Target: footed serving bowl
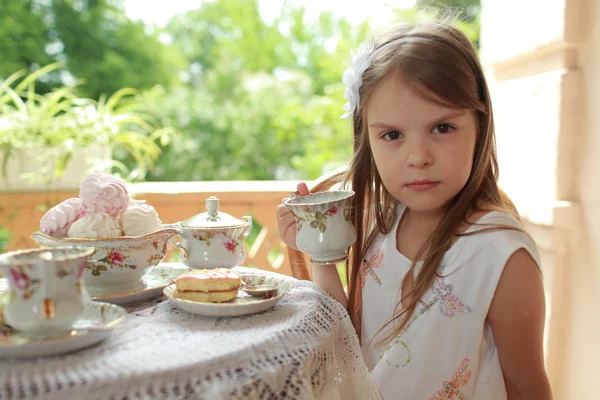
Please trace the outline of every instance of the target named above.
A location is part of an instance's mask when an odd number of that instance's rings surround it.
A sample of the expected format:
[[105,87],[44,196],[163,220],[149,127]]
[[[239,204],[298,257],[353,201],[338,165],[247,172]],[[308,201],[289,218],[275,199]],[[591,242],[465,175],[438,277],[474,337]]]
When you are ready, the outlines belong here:
[[90,247],[95,249],[88,262],[84,274],[84,282],[92,296],[114,293],[122,291],[133,291],[143,286],[142,276],[161,262],[166,255],[168,239],[182,231],[174,225],[163,225],[162,229],[139,237],[126,236],[114,238],[91,239],[83,238],[55,238],[37,231],[30,237],[43,246],[49,247],[66,246]]

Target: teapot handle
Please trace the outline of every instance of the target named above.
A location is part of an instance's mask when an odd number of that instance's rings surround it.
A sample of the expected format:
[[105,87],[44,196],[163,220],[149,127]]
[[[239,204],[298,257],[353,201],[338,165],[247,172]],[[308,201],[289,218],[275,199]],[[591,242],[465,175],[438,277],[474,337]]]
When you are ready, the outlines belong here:
[[169,238],[168,241],[171,245],[182,250],[183,252],[183,256],[184,260],[188,258],[188,250],[180,243],[182,242],[174,242],[172,238]]
[[242,220],[246,221],[248,224],[244,233],[244,238],[247,238],[251,232],[252,230],[253,222],[252,217],[248,216],[244,216],[243,218],[242,216]]

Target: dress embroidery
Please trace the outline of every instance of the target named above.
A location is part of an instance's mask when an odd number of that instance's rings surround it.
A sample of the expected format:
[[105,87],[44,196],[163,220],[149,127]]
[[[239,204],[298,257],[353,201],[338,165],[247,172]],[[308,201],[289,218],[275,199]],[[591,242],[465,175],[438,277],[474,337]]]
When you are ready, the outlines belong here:
[[[387,347],[386,352],[393,346],[399,344],[400,344],[405,352],[406,353],[404,362],[402,364],[398,363],[393,364],[388,361],[387,359],[385,360],[387,365],[391,367],[398,368],[403,368],[408,365],[411,361],[411,354],[407,344],[401,339],[401,335],[400,335]],[[380,358],[380,361],[383,357],[383,354]]]
[[380,248],[374,252],[368,260],[363,260],[361,271],[361,288],[365,286],[368,276],[371,275],[376,282],[381,286],[381,282],[379,278],[376,274],[374,270],[381,265],[383,258],[383,253]]
[[[386,362],[389,366],[397,368],[402,368],[409,364],[411,360],[411,355],[407,344],[402,340],[402,336],[419,317],[424,314],[439,301],[440,303],[440,312],[447,317],[454,317],[455,312],[459,312],[469,314],[471,311],[470,307],[456,296],[451,293],[453,288],[451,284],[446,284],[445,280],[440,276],[444,266],[439,268],[439,273],[434,282],[431,289],[434,295],[431,300],[423,305],[420,310],[416,311],[412,318],[407,324],[401,334],[388,345],[386,352],[390,350],[394,345],[400,344],[404,349],[407,355],[404,364],[392,364],[386,360]],[[381,355],[380,360],[384,357]]]
[[453,317],[457,311],[468,315],[471,311],[470,307],[462,301],[455,295],[451,293],[453,288],[451,284],[446,284],[442,277],[438,276],[435,280],[432,289],[435,297],[426,306],[426,310],[435,304],[439,299],[440,305],[440,312],[447,317]]
[[465,358],[450,381],[445,381],[443,384],[443,388],[437,392],[428,400],[464,400],[464,397],[460,393],[459,389],[467,384],[471,376],[472,371],[468,369],[469,359]]
[[[387,233],[377,233],[365,255],[359,259],[357,278],[359,291],[361,279],[366,278],[361,300],[363,308],[361,339],[361,349],[371,376],[380,389],[381,397],[402,400],[456,400],[465,399],[506,400],[506,388],[495,342],[490,336],[491,329],[487,320],[487,313],[507,261],[516,250],[524,248],[540,267],[538,248],[529,236],[521,231],[523,225],[514,217],[505,211],[494,211],[481,217],[477,225],[514,227],[519,229],[491,230],[474,234],[480,227],[474,226],[457,238],[455,244],[446,251],[438,264],[428,271],[416,260],[409,259],[396,248],[398,225],[406,208],[399,204],[395,223]],[[405,311],[399,301],[402,291],[402,281],[415,262],[414,269],[414,281],[421,283],[425,272],[430,279],[425,287],[421,286],[422,296],[412,297],[418,303],[403,330],[397,329],[405,314],[390,322],[390,317]],[[372,270],[382,282],[377,284],[366,266],[370,257],[379,249],[384,253],[381,265]],[[381,343],[382,338],[390,339]]]

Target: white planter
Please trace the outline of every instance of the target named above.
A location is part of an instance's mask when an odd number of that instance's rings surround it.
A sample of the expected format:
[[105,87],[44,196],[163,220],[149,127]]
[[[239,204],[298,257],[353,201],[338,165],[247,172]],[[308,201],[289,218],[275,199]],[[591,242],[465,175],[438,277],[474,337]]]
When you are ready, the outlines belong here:
[[[0,192],[47,191],[67,191],[78,190],[81,179],[92,172],[110,172],[112,156],[111,146],[89,146],[84,148],[74,149],[72,156],[69,160],[63,175],[58,178],[54,177],[55,162],[63,153],[57,149],[47,148],[37,148],[13,150],[9,157],[5,176],[0,172]],[[4,154],[0,152],[0,166],[4,164]]]

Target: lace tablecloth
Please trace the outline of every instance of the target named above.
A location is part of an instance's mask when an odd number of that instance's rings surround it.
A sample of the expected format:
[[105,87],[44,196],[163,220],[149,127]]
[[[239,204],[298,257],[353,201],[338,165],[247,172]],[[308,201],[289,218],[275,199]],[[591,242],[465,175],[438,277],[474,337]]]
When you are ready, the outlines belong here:
[[34,359],[0,359],[0,399],[210,399],[344,399],[379,399],[379,394],[363,361],[358,340],[344,308],[313,283],[286,278],[292,282],[293,288],[274,308],[259,314],[232,318],[213,318],[187,313],[162,296],[145,304],[128,307],[129,314],[108,339],[94,347],[67,355]]

